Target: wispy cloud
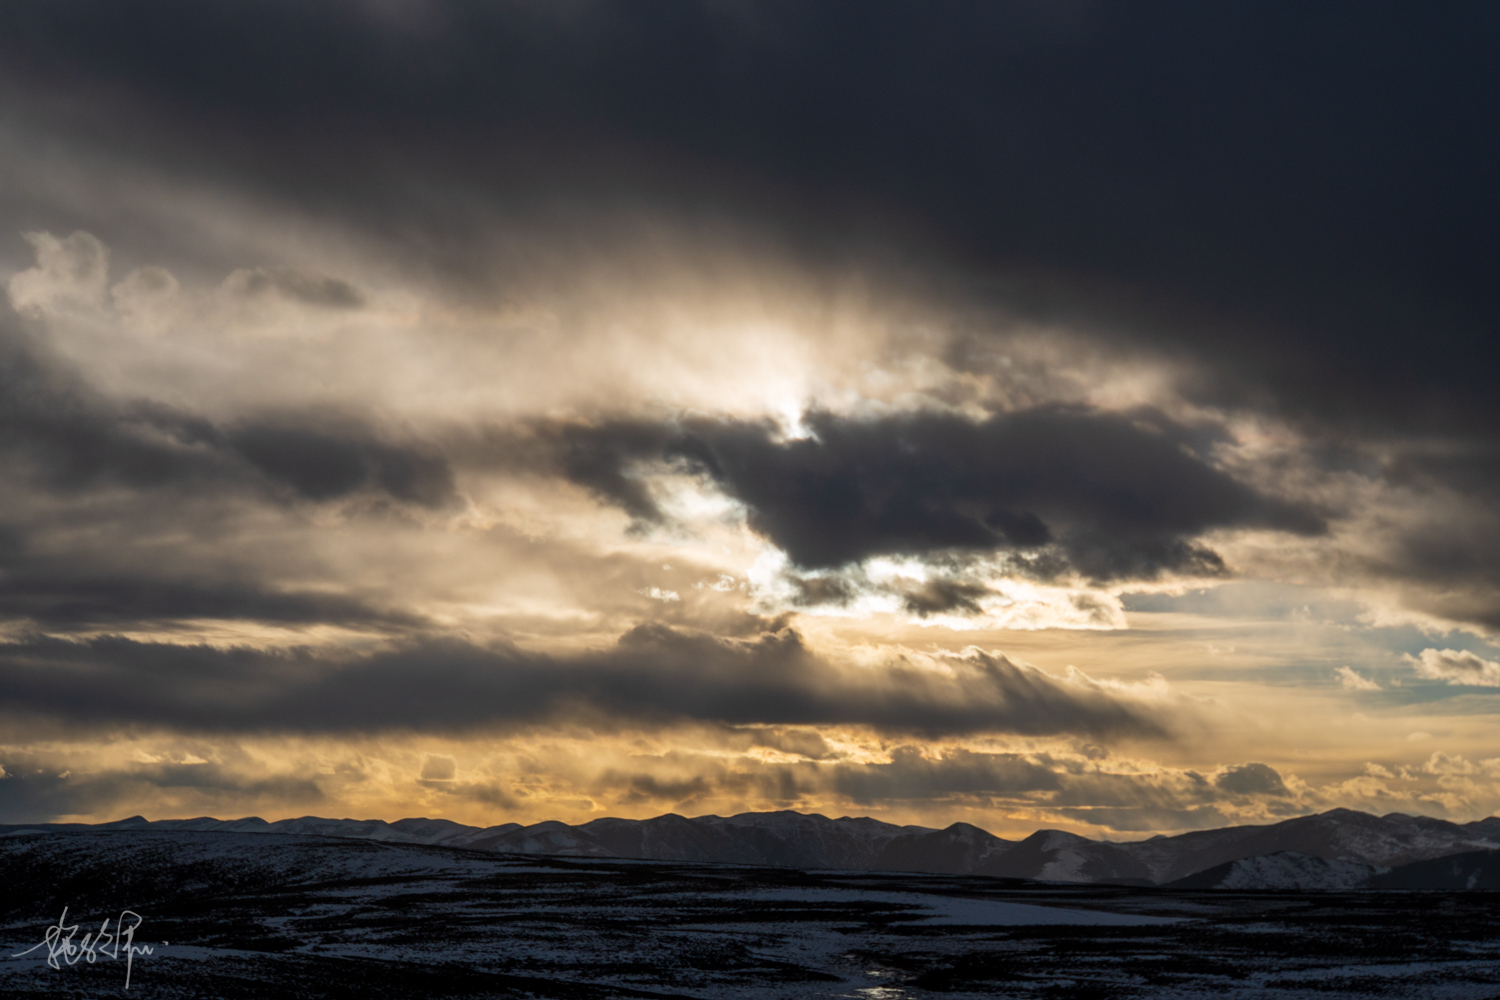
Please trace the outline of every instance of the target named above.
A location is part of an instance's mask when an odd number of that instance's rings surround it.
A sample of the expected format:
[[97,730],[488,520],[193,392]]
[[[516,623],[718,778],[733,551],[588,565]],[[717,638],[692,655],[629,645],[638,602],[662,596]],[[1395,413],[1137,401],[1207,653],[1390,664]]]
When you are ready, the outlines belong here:
[[1360,674],[1351,667],[1345,665],[1338,668],[1335,673],[1344,689],[1352,691],[1374,691],[1381,690],[1381,686],[1375,681]]

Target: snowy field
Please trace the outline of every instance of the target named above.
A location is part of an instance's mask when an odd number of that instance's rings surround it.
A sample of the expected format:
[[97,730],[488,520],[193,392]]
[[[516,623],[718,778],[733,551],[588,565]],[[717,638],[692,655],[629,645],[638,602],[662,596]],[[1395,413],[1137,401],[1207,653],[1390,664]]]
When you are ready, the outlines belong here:
[[[326,837],[146,831],[0,837],[0,997],[281,998],[559,997],[850,998],[889,1000],[906,997],[1195,998],[1375,996],[1480,999],[1500,996],[1500,893],[1189,891],[1033,883],[969,876],[912,875],[490,854],[460,849]],[[48,946],[11,957],[44,941],[66,905],[75,944],[126,909],[140,915],[127,993],[125,953],[58,955],[56,970],[48,965]]]

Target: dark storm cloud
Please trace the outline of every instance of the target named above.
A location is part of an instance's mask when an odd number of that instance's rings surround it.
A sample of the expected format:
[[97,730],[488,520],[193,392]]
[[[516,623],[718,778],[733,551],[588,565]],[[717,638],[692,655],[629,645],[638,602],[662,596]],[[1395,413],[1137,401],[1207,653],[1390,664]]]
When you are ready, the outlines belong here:
[[672,437],[671,427],[647,421],[619,420],[592,424],[540,423],[531,427],[532,435],[520,439],[506,434],[485,442],[507,460],[560,474],[605,501],[614,504],[641,522],[660,522],[664,517],[643,481],[630,475],[634,463],[662,458]]
[[[1372,566],[1372,571],[1405,587],[1407,605],[1450,620],[1474,623],[1500,631],[1500,506],[1495,505],[1500,483],[1474,483],[1471,495],[1466,497],[1450,489],[1439,489],[1427,494],[1427,503],[1409,519],[1394,542]],[[1467,480],[1474,479],[1472,470],[1460,474]]]
[[451,504],[457,499],[452,472],[441,452],[412,444],[390,444],[357,427],[319,426],[317,421],[283,417],[273,421],[243,423],[222,435],[226,444],[271,479],[290,488],[296,495],[313,500],[330,500],[344,497],[372,487],[397,500],[435,509]]
[[939,579],[931,581],[905,595],[905,605],[908,611],[923,617],[938,613],[955,612],[978,614],[982,610],[977,599],[991,593],[988,589],[980,586]]
[[117,485],[140,489],[174,487],[190,493],[255,489],[253,470],[294,496],[315,501],[338,499],[371,489],[398,501],[439,509],[457,500],[452,473],[445,458],[431,447],[412,442],[390,442],[351,419],[315,414],[280,414],[221,427],[195,415],[152,402],[119,403],[103,396],[28,339],[12,309],[0,304],[0,456],[21,454],[51,490],[77,492]]
[[[118,402],[101,395],[27,336],[17,315],[0,305],[0,468],[12,489],[41,488],[0,532],[0,620],[24,620],[49,630],[155,627],[197,619],[248,620],[295,626],[326,624],[390,630],[422,626],[420,615],[372,607],[339,594],[287,591],[252,578],[192,566],[155,563],[121,569],[112,552],[55,552],[33,543],[75,516],[60,508],[48,512],[46,496],[85,500],[122,488],[156,498],[177,511],[179,526],[212,535],[216,508],[242,501],[334,501],[366,495],[437,510],[457,501],[452,471],[443,455],[422,442],[390,441],[352,419],[322,414],[282,414],[220,426],[192,414],[151,402]],[[93,534],[109,530],[107,514],[95,512],[87,528]],[[136,532],[126,526],[122,544]]]
[[940,758],[927,757],[917,747],[898,747],[890,753],[892,758],[889,764],[838,764],[832,782],[832,788],[863,806],[878,801],[926,799],[960,794],[1017,797],[1030,793],[1061,791],[1065,778],[1051,768],[1019,754],[974,752],[960,749],[949,750]]
[[360,601],[335,594],[279,592],[249,581],[227,582],[189,577],[161,579],[145,568],[128,575],[74,566],[64,570],[48,565],[27,566],[24,561],[0,559],[0,621],[25,621],[53,633],[102,628],[156,628],[198,620],[253,621],[286,626],[333,625],[388,630],[405,630],[427,624],[419,615],[372,607]]
[[505,647],[482,648],[455,641],[431,641],[367,655],[324,657],[305,650],[266,651],[142,643],[115,637],[76,642],[44,638],[0,644],[0,708],[81,723],[143,724],[218,731],[372,732],[394,730],[451,731],[575,720],[594,725],[695,720],[742,725],[844,724],[931,735],[985,732],[1106,734],[1161,738],[1167,734],[1162,712],[1112,690],[1075,679],[1065,681],[997,656],[975,652],[946,660],[948,674],[897,661],[877,669],[843,670],[807,650],[795,632],[769,634],[752,641],[728,640],[648,624],[625,634],[613,649],[571,657],[550,657]]
[[77,491],[108,483],[144,488],[213,476],[213,458],[192,446],[212,430],[205,424],[169,415],[156,408],[133,410],[106,401],[63,366],[43,359],[20,330],[20,322],[8,305],[0,302],[0,456],[22,452],[52,489]]
[[1261,795],[1287,797],[1291,795],[1279,773],[1269,766],[1258,762],[1228,767],[1214,779],[1214,784],[1221,790],[1238,795]]
[[1500,498],[1500,444],[1470,444],[1451,442],[1432,447],[1433,442],[1422,442],[1413,447],[1397,450],[1384,471],[1387,480],[1402,486],[1422,490],[1446,486],[1493,501]]
[[[757,220],[804,246],[862,246],[877,237],[1005,273],[1004,294],[1039,314],[1140,305],[1128,334],[1206,362],[1199,392],[1214,399],[1273,400],[1281,411],[1360,430],[1441,432],[1495,441],[1500,414],[1487,374],[1500,295],[1491,273],[1500,231],[1500,135],[1482,124],[1500,117],[1500,10],[1488,2],[1210,5],[1170,2],[808,4],[770,0],[745,4],[323,3],[118,3],[105,0],[14,0],[0,11],[6,102],[45,132],[86,136],[101,160],[120,152],[345,218],[477,282],[473,248],[493,222],[483,206],[625,206]],[[1064,275],[1090,275],[1091,286],[1124,289],[1088,304]],[[9,215],[30,220],[37,207],[23,202]]]
[[1187,452],[1170,421],[1153,426],[1118,415],[1063,408],[1043,408],[993,416],[981,422],[935,412],[869,420],[842,419],[822,412],[806,417],[812,437],[778,444],[760,427],[693,428],[680,450],[699,459],[713,478],[752,508],[752,524],[778,543],[801,566],[834,566],[874,554],[915,553],[950,548],[1031,547],[1054,534],[1065,538],[1068,552],[1083,571],[1105,577],[1183,565],[1182,539],[1214,527],[1253,526],[1316,534],[1323,526],[1315,514],[1260,495]]
[[[832,568],[881,554],[921,555],[951,550],[1034,550],[1055,540],[1075,568],[1096,579],[1149,578],[1165,571],[1213,575],[1225,571],[1220,557],[1190,540],[1213,528],[1255,527],[1312,535],[1326,530],[1317,512],[1264,495],[1217,470],[1187,448],[1184,429],[1156,414],[1112,414],[1081,408],[1043,407],[976,420],[934,412],[866,419],[811,412],[804,419],[812,436],[786,441],[767,423],[699,420],[686,422],[675,435],[634,425],[579,425],[547,430],[541,437],[563,443],[553,465],[566,476],[581,467],[588,474],[577,481],[642,518],[661,516],[635,493],[643,488],[622,473],[631,463],[674,458],[705,475],[749,509],[750,524],[803,568]],[[962,608],[979,594],[956,583],[912,594],[908,602],[918,614]]]

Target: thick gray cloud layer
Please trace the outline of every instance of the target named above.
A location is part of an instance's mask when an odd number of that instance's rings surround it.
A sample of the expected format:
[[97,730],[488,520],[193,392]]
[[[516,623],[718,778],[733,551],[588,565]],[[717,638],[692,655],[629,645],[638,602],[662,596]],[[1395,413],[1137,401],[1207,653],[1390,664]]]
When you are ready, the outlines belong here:
[[[1098,579],[1151,578],[1164,570],[1211,575],[1224,570],[1218,555],[1192,542],[1194,537],[1213,528],[1252,527],[1315,535],[1326,529],[1318,512],[1264,495],[1219,471],[1189,449],[1187,431],[1157,414],[1109,414],[1081,408],[1040,407],[979,420],[932,412],[862,420],[816,412],[804,416],[809,436],[788,441],[769,423],[693,420],[675,428],[628,422],[544,428],[541,432],[556,470],[641,519],[663,519],[639,478],[624,474],[633,462],[676,459],[701,472],[749,509],[750,524],[805,568],[832,568],[877,555],[921,555],[952,550],[1008,550],[1037,554],[1056,540],[1055,555],[1035,559],[1039,571],[1073,568]],[[962,605],[962,592],[950,590],[917,597],[918,608],[945,609]]]
[[807,419],[812,438],[773,444],[765,427],[695,427],[677,448],[752,509],[751,522],[803,566],[829,567],[877,554],[920,553],[943,549],[1038,548],[1057,536],[1073,562],[1084,572],[1100,578],[1150,576],[1162,569],[1193,571],[1200,562],[1216,569],[1217,556],[1188,544],[1189,538],[1212,527],[1253,526],[1313,534],[1324,527],[1316,514],[1260,495],[1189,454],[1171,426],[1152,428],[1116,415],[1046,408],[994,416],[979,423],[952,416],[920,414],[865,422],[812,413]]
[[278,592],[249,582],[211,581],[180,574],[178,579],[154,577],[151,568],[115,575],[78,565],[60,573],[54,567],[28,565],[28,559],[0,560],[5,576],[0,581],[0,619],[20,619],[50,631],[61,632],[95,628],[144,627],[162,628],[188,620],[246,621],[290,626],[337,625],[386,630],[405,630],[426,624],[424,618],[408,612],[373,608],[353,598],[332,594]]
[[809,652],[795,632],[771,633],[755,640],[728,640],[656,626],[639,626],[607,651],[568,658],[529,654],[513,648],[482,648],[456,641],[428,641],[383,652],[337,659],[303,650],[269,651],[144,643],[113,637],[74,642],[45,638],[0,644],[0,706],[12,711],[94,723],[161,725],[185,729],[312,732],[453,731],[578,721],[610,727],[621,721],[707,721],[732,724],[843,724],[927,735],[997,732],[1049,735],[1063,732],[1163,738],[1167,733],[1165,715],[1148,703],[1081,680],[1063,680],[1000,657],[976,652],[947,660],[947,674],[900,661],[856,673]]

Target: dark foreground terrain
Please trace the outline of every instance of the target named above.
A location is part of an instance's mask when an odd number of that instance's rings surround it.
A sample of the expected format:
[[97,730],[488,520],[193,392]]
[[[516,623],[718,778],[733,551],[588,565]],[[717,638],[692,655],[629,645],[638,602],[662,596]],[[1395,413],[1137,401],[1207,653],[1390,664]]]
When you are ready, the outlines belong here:
[[[382,998],[851,997],[1193,998],[1376,996],[1416,998],[1500,998],[1500,893],[1195,891],[1033,883],[980,876],[912,875],[513,855],[332,837],[137,831],[24,834],[0,839],[0,997]],[[17,959],[13,954],[41,942],[66,905],[76,942],[127,907],[141,916],[134,943],[155,948],[134,958],[127,994],[124,955],[49,968],[44,947]]]

